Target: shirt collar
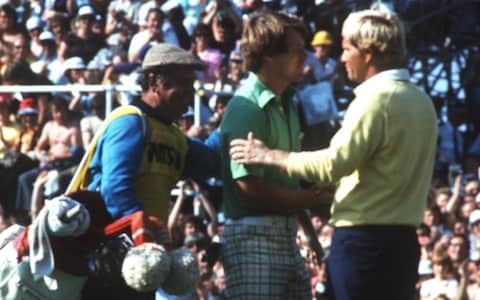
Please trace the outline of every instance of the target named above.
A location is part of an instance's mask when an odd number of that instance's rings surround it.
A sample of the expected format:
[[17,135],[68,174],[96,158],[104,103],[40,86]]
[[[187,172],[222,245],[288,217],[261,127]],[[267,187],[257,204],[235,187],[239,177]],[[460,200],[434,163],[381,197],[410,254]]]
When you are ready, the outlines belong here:
[[357,95],[363,91],[370,89],[380,81],[390,80],[397,81],[408,81],[410,76],[407,69],[401,68],[403,69],[392,69],[380,72],[376,74],[360,84],[354,90],[355,95]]
[[[245,85],[248,86],[253,86],[253,96],[255,97],[259,107],[263,109],[272,99],[276,99],[277,97],[258,77],[255,73],[250,72]],[[288,86],[282,93],[281,98],[291,98],[297,92],[292,86]]]
[[138,107],[144,113],[148,116],[157,120],[165,124],[169,125],[170,123],[164,121],[153,108],[146,103],[139,97],[135,97],[132,102],[131,105]]

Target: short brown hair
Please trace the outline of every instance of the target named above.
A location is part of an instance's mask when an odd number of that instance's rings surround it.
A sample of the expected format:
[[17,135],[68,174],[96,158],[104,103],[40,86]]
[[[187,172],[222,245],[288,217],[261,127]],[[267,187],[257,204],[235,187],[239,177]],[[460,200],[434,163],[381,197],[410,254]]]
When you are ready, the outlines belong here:
[[278,12],[262,12],[254,14],[247,20],[243,30],[240,46],[243,58],[243,66],[246,71],[256,72],[261,68],[264,57],[276,55],[287,51],[288,47],[286,40],[288,30],[292,29],[298,32],[305,38],[308,30],[298,17]]

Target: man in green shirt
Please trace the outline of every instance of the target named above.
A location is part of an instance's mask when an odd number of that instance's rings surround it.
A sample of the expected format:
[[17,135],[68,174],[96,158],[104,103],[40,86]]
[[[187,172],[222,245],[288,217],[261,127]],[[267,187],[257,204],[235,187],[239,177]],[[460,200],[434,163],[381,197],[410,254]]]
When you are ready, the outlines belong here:
[[303,260],[295,243],[297,228],[296,214],[302,209],[319,205],[312,191],[300,191],[298,180],[287,176],[284,172],[267,168],[247,166],[231,161],[228,153],[231,140],[243,137],[251,130],[270,146],[287,151],[298,151],[300,147],[300,129],[297,111],[292,99],[294,91],[289,84],[299,81],[303,75],[302,69],[305,58],[304,47],[305,28],[298,19],[279,13],[260,13],[251,16],[245,24],[241,47],[244,63],[250,74],[246,82],[236,93],[228,105],[221,124],[221,136],[224,190],[224,200],[226,220],[224,236],[225,240],[223,260],[225,272],[227,299],[311,299],[309,279]]
[[232,141],[231,155],[238,163],[275,166],[292,176],[320,182],[336,182],[338,186],[331,210],[332,216],[330,222],[336,227],[327,264],[327,271],[333,299],[415,299],[415,286],[420,252],[415,229],[421,222],[432,175],[437,137],[436,114],[430,98],[410,83],[408,71],[400,67],[405,63],[406,51],[404,30],[397,16],[379,11],[366,10],[349,14],[343,26],[342,59],[350,80],[361,83],[354,91],[356,96],[347,111],[342,127],[333,138],[328,148],[314,152],[286,153],[283,149],[271,151],[249,133],[247,140]]

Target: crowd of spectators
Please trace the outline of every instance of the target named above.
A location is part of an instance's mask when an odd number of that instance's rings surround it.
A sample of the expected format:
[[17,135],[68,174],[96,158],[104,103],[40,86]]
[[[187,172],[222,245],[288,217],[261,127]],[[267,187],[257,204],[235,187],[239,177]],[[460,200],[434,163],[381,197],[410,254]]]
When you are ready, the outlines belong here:
[[[0,1],[0,85],[30,85],[134,84],[139,76],[142,58],[152,45],[159,42],[170,43],[191,51],[208,66],[206,72],[198,74],[198,93],[201,98],[201,117],[198,125],[194,120],[193,106],[176,122],[188,136],[196,138],[215,149],[219,149],[218,127],[229,98],[246,77],[241,68],[242,59],[239,46],[243,20],[253,11],[275,9],[303,16],[310,31],[304,81],[298,84],[297,96],[305,138],[304,149],[316,149],[326,146],[341,121],[341,111],[350,99],[351,87],[338,60],[340,48],[338,20],[350,10],[365,8],[371,5],[371,1],[307,1],[212,0],[208,1],[120,0],[107,1],[85,0],[34,0],[30,1]],[[59,93],[16,92],[0,94],[0,225],[2,229],[13,223],[29,224],[45,201],[62,193],[83,153],[105,116],[105,93],[71,91]],[[438,110],[439,138],[437,158],[429,199],[418,199],[429,203],[422,222],[418,229],[418,240],[422,248],[418,285],[419,299],[477,299],[480,295],[480,198],[479,187],[480,127],[474,126],[468,140],[458,128],[461,123],[445,112],[445,99],[434,98]],[[186,246],[198,256],[201,278],[190,299],[222,299],[225,286],[223,268],[218,259],[218,245],[222,243],[223,218],[221,192],[222,178],[213,178],[206,182],[183,181],[173,190],[168,228],[176,247]],[[297,242],[311,275],[312,297],[321,298],[325,290],[325,263],[318,262],[308,245],[308,238],[299,228]],[[312,212],[311,219],[319,241],[328,254],[333,228],[327,222],[328,216]],[[128,104],[137,94],[133,92],[113,92],[113,106]],[[405,13],[409,1],[373,2],[381,9],[401,9]],[[468,97],[478,97],[470,103],[479,103],[478,94],[480,79],[478,73]],[[168,298],[164,293],[158,292],[159,299]]]

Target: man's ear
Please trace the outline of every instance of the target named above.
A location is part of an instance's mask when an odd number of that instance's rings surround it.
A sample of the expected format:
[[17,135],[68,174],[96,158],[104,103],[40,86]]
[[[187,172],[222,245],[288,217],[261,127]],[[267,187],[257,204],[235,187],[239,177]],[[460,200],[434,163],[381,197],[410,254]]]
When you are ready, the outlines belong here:
[[367,64],[371,64],[373,60],[373,51],[372,49],[368,49],[363,51],[364,59],[365,63]]

